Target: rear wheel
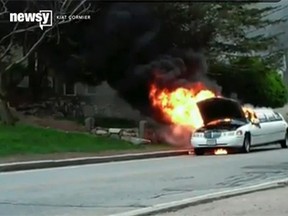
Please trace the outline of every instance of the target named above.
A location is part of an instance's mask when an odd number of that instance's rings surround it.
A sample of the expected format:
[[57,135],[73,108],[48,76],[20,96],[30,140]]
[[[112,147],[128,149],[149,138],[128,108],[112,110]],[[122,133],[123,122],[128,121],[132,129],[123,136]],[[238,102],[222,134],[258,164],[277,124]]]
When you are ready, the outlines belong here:
[[243,142],[242,151],[244,153],[249,153],[250,152],[251,144],[251,140],[249,134],[246,134]]
[[285,139],[281,141],[280,142],[282,148],[287,148],[288,146],[288,134],[286,131],[285,138]]
[[202,149],[194,149],[194,154],[197,155],[204,155],[205,151]]

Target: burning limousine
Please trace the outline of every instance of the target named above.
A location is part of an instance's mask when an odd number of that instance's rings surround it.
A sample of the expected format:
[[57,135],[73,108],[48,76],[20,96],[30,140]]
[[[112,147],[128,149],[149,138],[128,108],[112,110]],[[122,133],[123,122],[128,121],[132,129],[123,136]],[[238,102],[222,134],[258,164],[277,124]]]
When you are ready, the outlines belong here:
[[248,153],[251,147],[276,143],[280,143],[282,148],[287,148],[288,136],[288,125],[282,115],[269,109],[260,108],[258,109],[253,109],[253,112],[246,110],[236,101],[231,99],[219,97],[216,97],[204,100],[197,103],[204,123],[203,127],[197,129],[193,134],[191,138],[191,144],[193,147],[196,155],[203,155],[208,150],[215,149],[222,149],[231,148],[240,150],[241,152]]

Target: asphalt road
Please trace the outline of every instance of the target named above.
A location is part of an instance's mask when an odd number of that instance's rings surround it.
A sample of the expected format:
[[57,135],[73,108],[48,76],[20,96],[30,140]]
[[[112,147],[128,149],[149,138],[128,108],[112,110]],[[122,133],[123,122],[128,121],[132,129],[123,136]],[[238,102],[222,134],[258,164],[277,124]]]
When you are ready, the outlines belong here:
[[[288,210],[287,201],[288,187],[264,191],[258,192],[230,198],[216,201],[196,206],[193,206],[179,210],[174,212],[170,212],[157,215],[158,216],[274,216],[288,216]],[[229,203],[229,205],[226,204]]]
[[237,187],[241,187],[288,177],[288,150],[277,147],[270,149],[264,149],[245,154],[241,154],[217,156],[183,156],[100,164],[60,168],[4,173],[0,173],[0,216],[6,216],[88,216],[98,216],[123,212],[153,205],[182,199]]

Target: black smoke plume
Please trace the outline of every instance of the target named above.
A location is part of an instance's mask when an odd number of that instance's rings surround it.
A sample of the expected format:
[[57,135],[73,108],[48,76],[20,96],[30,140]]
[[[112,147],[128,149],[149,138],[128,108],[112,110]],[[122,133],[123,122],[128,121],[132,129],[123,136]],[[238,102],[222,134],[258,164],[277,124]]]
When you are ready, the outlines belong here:
[[[197,81],[201,81],[210,87],[219,90],[217,85],[206,78],[207,69],[207,65],[204,57],[199,50],[199,47],[183,48],[179,49],[174,47],[161,37],[162,25],[161,20],[154,15],[153,4],[135,3],[113,3],[104,7],[95,19],[78,31],[79,35],[83,35],[80,40],[80,56],[86,61],[86,70],[90,71],[93,77],[101,81],[106,80],[119,94],[123,98],[133,107],[139,110],[145,114],[151,114],[151,109],[149,101],[149,87],[153,81],[160,87],[171,88],[175,88],[181,86],[188,86]],[[65,65],[68,77],[74,77],[70,74],[76,74],[81,70],[74,61],[69,59]]]

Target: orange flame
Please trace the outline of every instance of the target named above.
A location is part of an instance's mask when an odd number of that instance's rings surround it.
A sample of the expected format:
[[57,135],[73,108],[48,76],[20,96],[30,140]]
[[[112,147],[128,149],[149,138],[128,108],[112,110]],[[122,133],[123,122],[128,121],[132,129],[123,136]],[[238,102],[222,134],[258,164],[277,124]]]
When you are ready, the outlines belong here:
[[217,155],[224,155],[228,154],[228,151],[225,149],[219,149],[215,150],[214,154]]
[[246,106],[242,107],[243,110],[247,119],[248,119],[252,122],[255,122],[259,121],[254,110],[252,108],[248,107],[244,107]]
[[164,115],[166,119],[173,123],[177,125],[187,126],[193,129],[203,127],[203,120],[197,105],[197,102],[207,99],[212,98],[216,96],[212,91],[208,90],[205,86],[199,83],[193,88],[188,88],[180,87],[174,90],[170,90],[165,88],[163,89],[158,89],[156,85],[151,85],[150,98],[154,107],[160,109]]

